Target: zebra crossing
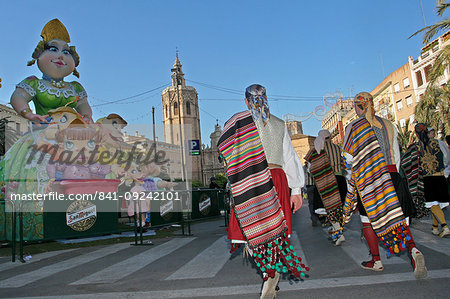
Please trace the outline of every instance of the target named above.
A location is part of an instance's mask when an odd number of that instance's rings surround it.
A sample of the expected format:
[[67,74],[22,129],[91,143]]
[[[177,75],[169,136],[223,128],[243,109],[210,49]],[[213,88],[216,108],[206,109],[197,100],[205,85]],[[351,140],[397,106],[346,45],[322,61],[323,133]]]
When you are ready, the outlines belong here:
[[[249,298],[251,294],[259,294],[261,285],[257,284],[243,285],[225,287],[195,288],[190,289],[176,290],[147,291],[133,292],[108,292],[95,294],[95,299],[147,298],[196,298],[201,297],[214,298],[220,296],[238,296],[238,298]],[[366,285],[369,279],[375,284],[391,283],[396,282],[414,281],[414,278],[408,273],[397,273],[395,274],[384,274],[375,276],[349,277],[345,277],[338,280],[334,279],[327,279],[307,280],[299,284],[292,284],[282,281],[279,284],[280,289],[284,291],[302,291],[314,289],[328,289],[338,287],[354,287]],[[450,278],[450,270],[437,270],[433,271],[429,271],[428,277],[431,279]],[[60,296],[35,296],[31,297],[21,297],[24,299],[39,299],[60,298]],[[65,299],[85,299],[87,294],[74,295],[64,296]],[[260,296],[254,296],[255,299]]]
[[188,279],[198,279],[205,278],[214,277],[223,266],[229,259],[231,255],[229,251],[226,235],[220,238],[194,258],[171,275],[165,279],[167,280]]
[[30,272],[26,272],[22,274],[0,281],[0,288],[5,288],[12,287],[16,288],[25,286],[25,285],[62,271],[67,270],[81,264],[85,264],[110,254],[113,254],[130,246],[124,243],[121,243],[102,248],[88,254],[81,255],[46,266]]
[[423,246],[447,255],[447,256],[450,255],[450,239],[448,238],[439,238],[435,236],[433,236],[430,232],[426,233],[422,231],[417,229],[411,228],[411,231],[414,237],[415,242]]
[[[357,231],[351,230],[346,230],[344,234],[346,241],[340,246],[345,253],[357,264],[360,264],[362,261],[370,259],[368,252],[368,248],[361,239],[361,233]],[[401,258],[397,256],[393,256],[388,258],[385,250],[380,249],[380,257],[384,265],[393,264],[404,264],[409,263]],[[327,229],[322,230],[328,235]]]
[[154,248],[152,248],[137,255],[129,258],[95,273],[92,274],[72,283],[73,285],[97,283],[113,283],[123,278],[144,268],[153,262],[171,253],[193,241],[196,238],[176,238]]
[[[62,253],[60,252],[62,251],[52,251],[43,253],[37,255],[26,263],[15,263],[5,262],[1,264],[0,265],[0,272],[17,267],[18,267],[37,262],[45,259],[54,257]],[[65,253],[73,251],[75,249],[68,249],[63,251],[65,252]]]
[[[70,287],[111,285],[120,282],[124,283],[145,269],[159,270],[151,265],[158,262],[163,264],[174,259],[175,254],[181,256],[200,240],[200,236],[176,237],[157,245],[134,249],[135,253],[102,268],[98,261],[112,256],[129,252],[130,248],[136,248],[127,243],[116,244],[94,249],[84,254],[82,249],[72,249],[60,252],[51,252],[35,255],[29,263],[12,263],[4,259],[0,259],[0,298],[3,290],[34,286],[36,282],[45,283],[46,278],[53,277],[59,273],[66,273],[73,268],[83,266],[83,272],[79,273],[75,271],[72,277],[66,278],[66,287]],[[160,281],[167,283],[173,282],[178,283],[184,280],[201,280],[219,277],[219,272],[228,267],[231,262],[228,243],[225,234],[217,234],[207,237],[212,240],[197,251],[195,256],[176,266],[171,273],[161,276]],[[361,242],[359,229],[345,229],[346,242],[342,246],[336,247],[330,244],[329,250],[336,250],[345,253],[347,263],[355,269],[359,269],[360,262],[368,258],[367,254],[368,250],[364,242]],[[426,247],[448,257],[450,246],[450,239],[441,239],[417,229],[411,229],[419,248]],[[322,266],[308,263],[309,257],[313,257],[318,252],[304,249],[302,235],[294,231],[291,237],[291,243],[298,254],[303,258],[303,262],[313,268]],[[408,270],[409,259],[400,257],[387,258],[381,249],[383,265],[399,265]],[[450,269],[440,269],[435,271],[430,271],[430,277],[450,278]],[[231,286],[224,288],[213,286],[217,292],[242,294],[238,286]],[[301,286],[313,288],[324,279],[313,278],[308,280]],[[258,293],[259,289],[251,284],[246,284],[245,290]],[[413,278],[411,271],[394,278],[405,277],[405,281]],[[339,281],[343,285],[355,282],[348,277]],[[328,235],[325,230],[318,229],[324,233],[316,237],[324,238]],[[65,259],[59,258],[68,252],[72,253]],[[383,274],[386,279],[393,279],[391,274]],[[367,276],[373,278],[367,280],[376,283],[372,276]],[[249,268],[247,264],[241,267]],[[360,281],[363,276],[358,276]]]

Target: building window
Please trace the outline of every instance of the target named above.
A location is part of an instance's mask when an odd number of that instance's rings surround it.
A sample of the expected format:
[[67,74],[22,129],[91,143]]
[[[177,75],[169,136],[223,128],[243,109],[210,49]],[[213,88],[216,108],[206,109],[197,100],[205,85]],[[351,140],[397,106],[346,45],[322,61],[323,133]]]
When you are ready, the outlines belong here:
[[402,110],[403,107],[402,100],[398,100],[400,101],[397,101],[397,107],[398,111]]
[[409,123],[410,125],[414,123],[415,119],[415,115],[413,114],[409,116]]
[[405,98],[408,108],[409,107],[413,105],[413,100],[411,95],[410,95]]
[[169,106],[165,105],[165,116],[168,117],[169,117],[168,112],[168,107]]
[[394,86],[394,92],[399,92],[400,91],[400,87],[399,83],[396,83]]
[[186,114],[189,115],[191,114],[190,102],[186,102]]
[[178,115],[178,103],[176,102],[175,101],[173,105],[174,115]]
[[420,71],[417,71],[416,74],[417,84],[418,86],[422,86],[423,84],[422,76]]
[[403,79],[403,85],[405,89],[409,87],[410,86],[409,77],[407,77]]
[[404,128],[406,125],[406,120],[404,119],[400,119],[400,124],[401,128]]
[[429,65],[428,65],[424,68],[425,78],[425,82],[429,82],[430,78],[430,74],[432,66],[430,63]]

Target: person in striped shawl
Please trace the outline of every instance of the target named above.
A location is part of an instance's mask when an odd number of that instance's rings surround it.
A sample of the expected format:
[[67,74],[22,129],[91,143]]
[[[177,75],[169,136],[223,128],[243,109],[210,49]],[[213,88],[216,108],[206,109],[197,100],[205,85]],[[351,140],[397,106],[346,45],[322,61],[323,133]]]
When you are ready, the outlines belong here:
[[[280,273],[293,276],[298,279],[302,279],[309,268],[304,265],[291,246],[289,236],[292,232],[292,213],[298,210],[302,204],[301,190],[305,184],[303,169],[298,156],[294,149],[283,121],[270,114],[265,87],[254,83],[245,90],[245,101],[249,110],[235,114],[231,119],[227,121],[218,142],[219,151],[227,166],[227,175],[230,182],[233,200],[228,231],[228,237],[232,242],[232,251],[236,248],[235,244],[246,243],[246,249],[254,259],[256,264],[263,274],[264,281],[261,293],[261,298],[272,298],[276,296],[276,287],[280,278]],[[292,189],[291,195],[288,188]]]
[[365,91],[355,96],[354,101],[355,112],[359,117],[347,126],[344,139],[343,148],[348,165],[351,165],[351,177],[348,184],[348,191],[343,209],[345,223],[349,221],[353,211],[358,205],[363,227],[363,232],[373,259],[366,262],[362,262],[361,267],[375,271],[383,271],[383,266],[380,259],[378,244],[379,240],[386,247],[388,257],[393,254],[397,254],[404,250],[408,250],[416,278],[424,278],[427,274],[424,256],[416,247],[401,207],[389,170],[389,159],[388,154],[394,145],[389,138],[383,138],[382,134],[377,133],[388,121],[374,115],[373,96]]
[[344,170],[344,161],[342,156],[340,147],[332,143],[330,139],[331,133],[327,130],[321,130],[314,142],[314,147],[309,151],[305,157],[319,194],[327,213],[327,220],[331,225],[330,232],[333,241],[336,246],[341,245],[345,240],[342,227],[343,222],[342,211],[342,205],[345,200],[347,189],[346,177],[342,175]]

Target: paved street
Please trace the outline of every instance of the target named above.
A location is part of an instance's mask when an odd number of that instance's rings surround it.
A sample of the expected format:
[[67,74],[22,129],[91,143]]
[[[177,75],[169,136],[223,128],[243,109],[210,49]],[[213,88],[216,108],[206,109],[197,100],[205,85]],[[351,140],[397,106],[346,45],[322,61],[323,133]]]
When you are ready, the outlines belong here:
[[[153,246],[131,246],[127,243],[37,254],[27,264],[11,263],[8,258],[0,258],[0,297],[79,298],[258,298],[262,281],[252,264],[242,258],[242,249],[230,256],[222,219],[221,219],[195,224],[192,229],[193,236],[155,240]],[[292,238],[293,245],[311,268],[307,280],[297,283],[284,280],[280,283],[279,298],[448,298],[448,287],[450,280],[450,238],[442,239],[431,234],[431,220],[414,221],[412,231],[418,247],[425,255],[428,271],[428,279],[415,281],[409,259],[406,254],[388,259],[382,255],[385,270],[379,273],[361,269],[359,263],[368,259],[368,249],[361,239],[359,218],[355,216],[344,232],[347,240],[341,247],[336,247],[328,241],[325,229],[311,226],[307,205],[294,216],[294,234]],[[450,213],[446,210],[446,217],[450,220]]]

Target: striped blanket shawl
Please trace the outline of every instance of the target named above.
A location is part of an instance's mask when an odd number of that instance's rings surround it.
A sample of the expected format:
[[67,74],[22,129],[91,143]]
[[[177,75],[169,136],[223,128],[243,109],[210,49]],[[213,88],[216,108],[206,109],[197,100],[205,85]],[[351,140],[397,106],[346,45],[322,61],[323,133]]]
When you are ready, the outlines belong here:
[[336,178],[328,156],[325,150],[321,151],[320,155],[313,147],[307,154],[304,159],[310,163],[310,171],[313,177],[327,213],[327,218],[333,222],[341,222],[342,218],[342,214],[340,194]]
[[429,215],[429,210],[425,206],[425,199],[423,177],[422,173],[419,168],[420,157],[418,147],[416,143],[409,145],[407,150],[402,157],[401,162],[401,167],[404,169],[408,182],[409,189],[416,207],[417,213],[417,218],[421,218]]
[[290,246],[287,236],[287,224],[277,196],[256,126],[249,110],[235,114],[226,124],[218,142],[219,152],[226,162],[227,166],[227,175],[230,182],[234,203],[235,214],[243,234],[252,250],[258,267],[270,277],[274,277],[275,271],[282,272],[287,271],[298,277],[305,275],[300,271],[305,267],[298,259]]
[[343,145],[343,150],[353,156],[352,175],[351,179],[349,183],[349,188],[343,210],[346,219],[348,219],[353,207],[356,205],[358,191],[360,195],[361,200],[373,228],[379,239],[383,241],[391,253],[406,249],[405,243],[406,233],[405,235],[406,224],[385,160],[377,138],[369,122],[364,118],[359,118],[350,124],[350,128]]

